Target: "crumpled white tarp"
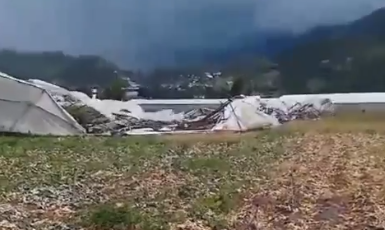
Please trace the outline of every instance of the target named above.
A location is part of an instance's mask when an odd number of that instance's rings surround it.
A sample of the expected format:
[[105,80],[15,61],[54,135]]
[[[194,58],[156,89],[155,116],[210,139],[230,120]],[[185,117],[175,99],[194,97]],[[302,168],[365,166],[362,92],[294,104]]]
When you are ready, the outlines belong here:
[[124,110],[130,112],[130,115],[138,119],[142,119],[158,121],[180,121],[184,118],[183,113],[176,114],[171,110],[163,110],[155,112],[145,112],[140,105],[132,101],[124,101],[108,100],[91,99],[82,101],[87,105],[95,109],[108,118],[113,119],[114,117],[113,113],[117,114],[121,113],[121,110]]
[[71,104],[67,101],[66,97],[70,98],[73,103],[73,101],[78,102],[82,102],[86,101],[90,99],[87,95],[81,92],[74,91],[70,91],[62,87],[37,79],[29,79],[28,82],[30,82],[35,85],[46,90],[55,100],[59,105],[64,106]]
[[80,103],[78,104],[83,104],[93,108],[108,118],[113,119],[114,117],[113,113],[117,114],[121,113],[121,110],[129,111],[131,116],[138,119],[142,119],[160,121],[182,121],[184,117],[184,113],[180,113],[176,114],[171,110],[163,110],[155,112],[145,112],[142,108],[138,103],[139,102],[134,100],[128,101],[107,100],[93,99],[89,97],[89,96],[81,92],[74,91],[70,91],[63,88],[50,83],[45,82],[41,80],[32,79],[28,80],[41,87],[46,89],[61,105],[66,105],[65,96],[69,96],[73,99],[75,99]]
[[266,114],[258,110],[261,102],[259,97],[248,97],[241,99],[237,99],[232,102],[224,108],[224,112],[223,119],[211,129],[214,131],[248,131],[268,127],[276,126],[280,125],[279,121],[274,117]]
[[72,98],[74,98],[82,102],[89,100],[90,100],[90,97],[86,94],[82,92],[74,91],[70,91],[70,96],[71,94]]
[[260,99],[260,103],[262,103],[266,105],[266,107],[275,108],[281,110],[286,113],[288,113],[288,107],[283,101],[278,98],[273,98],[263,99],[264,98]]
[[151,120],[162,121],[164,122],[181,121],[184,119],[184,112],[180,113],[174,113],[174,111],[170,109],[165,109],[167,110],[162,110],[155,112],[146,112],[142,113],[142,119]]
[[66,89],[61,87],[53,84],[51,83],[46,82],[42,80],[36,79],[29,79],[28,82],[30,82],[35,85],[45,89],[46,90],[50,93],[55,94],[66,95],[70,93],[71,92]]
[[[236,99],[224,108],[222,119],[212,128],[212,131],[224,130],[231,131],[246,131],[258,129],[266,127],[273,127],[281,125],[277,117],[284,115],[289,116],[290,112],[295,110],[296,108],[301,109],[304,104],[311,105],[310,107],[320,111],[329,110],[332,104],[328,98],[317,95],[316,97],[302,96],[298,97],[286,96],[279,98],[260,98],[260,96],[250,96],[240,99]],[[218,103],[219,107],[221,101],[226,101],[226,99],[216,100],[209,100],[203,99],[197,100],[193,99],[189,100],[138,100],[126,101],[106,100],[92,99],[85,94],[80,92],[72,92],[49,83],[39,80],[29,80],[44,88],[57,97],[62,97],[69,96],[75,99],[82,104],[92,107],[110,119],[114,119],[114,114],[120,114],[122,110],[129,111],[131,116],[140,119],[159,121],[184,121],[184,113],[175,114],[172,110],[163,110],[155,112],[145,112],[138,103],[159,103],[184,104],[182,103],[203,104]],[[268,108],[275,110],[272,112],[267,112],[260,107]],[[139,133],[144,130],[140,130]]]
[[142,117],[144,112],[142,108],[137,104],[133,102],[127,101],[126,102],[113,100],[106,100],[92,99],[88,99],[90,100],[83,101],[86,105],[91,107],[95,109],[105,116],[112,119],[114,117],[113,113],[120,113],[121,110],[125,110],[130,112],[133,117],[141,118]]

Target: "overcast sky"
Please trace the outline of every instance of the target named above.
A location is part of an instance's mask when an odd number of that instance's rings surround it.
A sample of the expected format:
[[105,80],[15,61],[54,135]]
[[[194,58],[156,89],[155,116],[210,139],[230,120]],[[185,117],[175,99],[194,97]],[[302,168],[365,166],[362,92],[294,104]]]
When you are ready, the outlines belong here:
[[301,32],[313,26],[324,24],[337,24],[347,22],[363,16],[378,8],[385,6],[385,0],[193,0],[45,0],[0,0],[0,47],[14,48],[20,50],[61,50],[73,54],[101,54],[122,64],[132,67],[141,67],[154,64],[159,56],[178,50],[222,46],[235,41],[238,37],[248,33],[263,30],[281,30],[297,32]]

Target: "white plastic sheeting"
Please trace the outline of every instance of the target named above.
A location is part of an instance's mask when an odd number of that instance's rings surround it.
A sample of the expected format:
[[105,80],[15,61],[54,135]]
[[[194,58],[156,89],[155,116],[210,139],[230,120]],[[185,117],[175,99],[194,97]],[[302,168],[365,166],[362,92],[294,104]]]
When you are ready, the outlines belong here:
[[[128,101],[106,100],[95,99],[91,98],[87,95],[81,92],[73,91],[69,91],[65,89],[50,83],[45,82],[41,80],[31,79],[29,81],[34,83],[45,89],[58,101],[65,106],[66,103],[63,96],[69,96],[74,99],[78,100],[79,102],[95,109],[108,118],[113,119],[115,114],[119,114],[123,110],[129,111],[134,118],[143,119],[159,121],[180,121],[184,119],[183,113],[176,114],[171,110],[163,110],[155,112],[145,112],[139,104],[138,102],[146,103],[146,101],[150,101],[167,102],[167,100],[132,100]],[[217,99],[212,101],[215,102],[220,103]],[[171,102],[174,101],[179,101],[177,100],[170,100]]]
[[58,94],[65,95],[70,93],[71,92],[66,89],[50,83],[37,79],[29,79],[28,82],[30,82],[35,85],[39,87],[43,88],[49,92],[54,94]]
[[279,121],[274,117],[259,111],[261,101],[259,97],[247,97],[242,99],[237,99],[232,102],[224,108],[224,112],[223,119],[217,124],[213,127],[212,131],[247,131],[254,130],[266,127],[272,127],[280,125]]
[[385,103],[385,93],[377,92],[374,92],[370,93],[347,93],[325,94],[312,94],[284,95],[279,98],[281,100],[285,102],[285,103],[289,103],[293,101],[302,102],[306,100],[308,100],[312,98],[328,98],[333,102],[331,103],[340,104],[352,104],[375,103]]
[[82,92],[74,91],[70,91],[70,95],[74,98],[80,101],[86,101],[90,99],[90,97],[86,94]]
[[108,118],[113,119],[115,114],[119,114],[123,110],[129,111],[133,117],[135,117],[139,119],[143,119],[159,121],[168,121],[181,120],[184,118],[183,113],[176,114],[171,110],[163,110],[155,112],[144,112],[141,106],[136,103],[137,102],[131,101],[127,101],[105,100],[94,99],[88,98],[89,99],[83,98],[82,101],[85,104],[95,109]]
[[143,113],[141,118],[147,120],[153,120],[166,122],[177,121],[182,121],[184,118],[184,112],[180,113],[174,113],[174,111],[170,109],[165,109],[167,110],[163,110],[155,112],[145,112]]
[[64,97],[67,97],[71,99],[71,101],[81,101],[84,99],[90,98],[87,95],[81,92],[74,91],[70,91],[66,89],[61,87],[41,80],[35,79],[29,79],[28,82],[30,82],[35,85],[46,90],[53,98],[59,105],[63,106],[68,104],[67,99]]
[[265,104],[266,104],[267,107],[270,107],[275,108],[281,110],[286,113],[288,113],[288,109],[289,107],[281,100],[277,98],[270,98],[266,99],[262,98],[260,101]]
[[0,131],[5,132],[26,133],[44,135],[73,135],[80,134],[85,132],[83,128],[60,106],[55,101],[46,90],[34,84],[14,78],[4,73],[0,73]]
[[218,105],[222,103],[224,103],[229,99],[162,99],[149,99],[151,100],[143,99],[134,99],[130,101],[132,101],[137,103],[138,104],[144,104],[142,105],[149,104],[160,104],[173,105],[177,104],[178,105],[194,105],[205,104],[203,105],[211,104]]
[[118,113],[122,110],[125,110],[130,111],[133,116],[138,118],[142,117],[143,113],[144,113],[141,107],[137,104],[133,102],[129,101],[123,102],[124,101],[108,100],[91,99],[87,100],[84,100],[83,103],[95,109],[105,116],[109,118],[114,118],[113,113]]

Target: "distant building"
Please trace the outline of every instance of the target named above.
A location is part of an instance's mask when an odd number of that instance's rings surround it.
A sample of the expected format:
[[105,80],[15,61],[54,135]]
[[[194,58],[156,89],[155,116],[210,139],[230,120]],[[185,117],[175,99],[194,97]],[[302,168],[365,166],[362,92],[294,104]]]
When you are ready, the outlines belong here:
[[96,99],[98,95],[98,89],[96,88],[92,88],[91,93],[91,97],[92,99]]
[[138,97],[139,93],[139,87],[130,87],[132,86],[124,88],[125,93],[124,94],[124,100],[128,100],[133,99]]
[[127,82],[129,86],[122,89],[125,91],[124,96],[124,100],[128,100],[136,98],[139,96],[139,91],[141,87],[139,84],[133,81],[128,77],[120,77],[124,80],[127,81]]

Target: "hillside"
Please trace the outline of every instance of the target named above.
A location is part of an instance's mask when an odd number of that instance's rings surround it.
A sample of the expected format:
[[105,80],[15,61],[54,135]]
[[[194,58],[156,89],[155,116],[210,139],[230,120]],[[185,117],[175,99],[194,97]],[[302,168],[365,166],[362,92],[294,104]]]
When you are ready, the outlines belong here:
[[312,30],[298,38],[300,44],[291,49],[280,54],[275,59],[279,65],[281,72],[283,76],[281,80],[287,91],[291,93],[320,92],[383,91],[385,90],[385,45],[385,9],[380,9],[365,17],[346,25],[323,27],[319,27]]
[[0,71],[4,72],[21,79],[32,79],[30,78],[40,79],[56,83],[57,84],[69,87],[75,87],[89,85],[102,85],[109,84],[116,76],[116,71],[120,69],[114,64],[100,57],[88,55],[78,56],[73,56],[67,55],[62,52],[20,52],[12,50],[2,50],[0,53]]
[[[277,87],[273,83],[279,74],[273,68],[275,65],[266,59],[249,56],[238,61],[216,67],[208,65],[185,66],[168,68],[163,67],[147,72],[134,71],[121,69],[116,65],[98,56],[72,56],[64,54],[61,52],[21,52],[10,50],[2,50],[0,53],[0,71],[7,73],[18,78],[27,80],[32,78],[44,80],[68,88],[86,90],[94,86],[99,86],[103,88],[110,86],[117,77],[128,77],[132,80],[148,89],[145,97],[160,98],[185,98],[200,97],[204,96],[209,97],[226,97],[233,81],[237,78],[242,77],[254,80],[248,82],[246,91],[249,92],[255,91],[254,79],[261,83],[257,88],[273,88]],[[212,75],[216,77],[209,77]]]
[[[277,93],[309,93],[385,91],[385,39],[385,8],[376,11],[360,19],[343,25],[325,26],[320,26],[296,36],[283,33],[257,35],[252,33],[241,39],[238,45],[227,47],[220,51],[210,51],[194,55],[192,59],[200,59],[202,69],[206,70],[211,69],[222,72],[224,76],[241,77],[253,82],[254,86],[252,91],[265,92],[266,77],[271,73],[270,66],[277,64],[275,70]],[[261,64],[261,60],[267,60],[261,56],[267,57],[270,64]],[[168,78],[162,76],[162,81]],[[181,63],[185,62],[181,58]],[[156,79],[155,75],[151,79]]]
[[[219,51],[214,49],[201,52],[176,53],[180,62],[177,67],[163,67],[145,72],[120,69],[117,65],[101,57],[89,55],[77,56],[72,56],[59,52],[21,52],[10,50],[0,50],[0,70],[22,79],[36,78],[52,82],[67,87],[89,87],[95,85],[105,87],[113,82],[119,76],[129,77],[136,82],[146,87],[153,98],[187,98],[204,96],[209,97],[221,97],[226,96],[229,88],[234,80],[242,78],[245,85],[243,93],[260,93],[270,95],[286,93],[301,93],[385,91],[385,14],[385,9],[380,9],[360,19],[345,25],[325,26],[314,28],[304,34],[298,36],[282,33],[270,33],[259,37],[255,34],[250,34],[240,39],[237,45],[226,47]],[[192,59],[189,65],[186,59]]]

